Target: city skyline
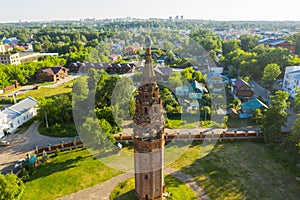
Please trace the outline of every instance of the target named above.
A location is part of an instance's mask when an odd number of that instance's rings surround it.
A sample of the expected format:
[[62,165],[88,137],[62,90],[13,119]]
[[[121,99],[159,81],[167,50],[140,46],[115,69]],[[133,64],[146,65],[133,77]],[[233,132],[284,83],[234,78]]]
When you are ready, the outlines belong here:
[[[1,12],[0,17],[0,23],[8,22],[29,21],[65,20],[76,20],[88,18],[102,19],[119,18],[124,18],[128,17],[145,19],[152,18],[161,18],[166,19],[170,17],[182,16],[186,19],[198,19],[224,21],[300,21],[300,14],[297,9],[299,3],[294,0],[287,0],[283,2],[273,2],[269,0],[265,1],[254,0],[241,2],[236,0],[229,0],[225,1],[219,0],[212,1],[192,0],[187,1],[175,0],[164,0],[166,1],[153,0],[147,4],[147,9],[145,9],[146,3],[136,0],[121,1],[117,0],[106,1],[102,0],[88,0],[90,1],[76,0],[71,1],[69,0],[61,1],[57,0],[47,1],[29,0],[25,1],[17,0],[13,2],[9,1],[3,2],[1,7],[4,8]],[[16,8],[22,8],[27,12],[20,12]]]

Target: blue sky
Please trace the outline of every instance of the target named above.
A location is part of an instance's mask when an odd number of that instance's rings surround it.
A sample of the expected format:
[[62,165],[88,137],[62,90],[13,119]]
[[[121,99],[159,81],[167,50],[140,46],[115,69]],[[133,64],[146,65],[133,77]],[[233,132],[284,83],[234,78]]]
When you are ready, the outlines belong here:
[[1,2],[0,22],[23,21],[32,21],[62,19],[75,19],[94,18],[98,19],[127,17],[150,18],[158,17],[163,18],[173,17],[182,15],[187,19],[238,20],[278,20],[282,21],[287,20],[300,21],[300,1],[298,0],[242,0],[164,0],[151,0],[147,1],[143,0],[12,0],[14,1],[6,0]]

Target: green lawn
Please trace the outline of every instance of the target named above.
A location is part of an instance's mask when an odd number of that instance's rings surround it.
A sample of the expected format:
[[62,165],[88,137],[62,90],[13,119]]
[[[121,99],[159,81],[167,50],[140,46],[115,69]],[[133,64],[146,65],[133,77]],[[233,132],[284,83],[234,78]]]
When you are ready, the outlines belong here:
[[26,187],[24,197],[23,195],[23,200],[48,200],[55,199],[59,197],[64,196],[95,185],[103,182],[110,179],[115,176],[116,176],[122,173],[107,167],[91,156],[87,150],[77,149],[79,150],[69,151],[63,152],[57,157],[50,158],[51,162],[42,164],[38,166],[31,177],[30,181],[25,183]]
[[37,99],[40,98],[44,97],[48,97],[57,95],[65,93],[68,93],[72,91],[72,86],[74,82],[74,80],[69,82],[68,82],[61,85],[55,88],[41,88],[37,90],[32,90],[25,93],[19,97],[17,98],[25,98],[28,96],[30,96]]
[[210,198],[222,200],[227,199],[270,199],[299,199],[300,193],[300,183],[296,181],[296,177],[292,174],[280,164],[274,160],[269,151],[263,144],[248,142],[235,142],[233,143],[218,144],[206,157],[201,148],[200,144],[194,145],[185,152],[177,161],[170,165],[171,167],[176,168],[193,177],[196,182],[202,187],[204,188]]
[[42,135],[48,136],[51,137],[74,137],[78,135],[77,132],[76,128],[74,123],[67,124],[63,124],[59,126],[50,126],[48,129],[46,128],[44,123],[41,123],[38,128],[39,133]]
[[[197,198],[193,191],[185,184],[179,180],[169,175],[165,177],[165,179],[166,191],[172,195],[166,199],[171,200],[196,200]],[[133,178],[121,183],[115,188],[110,197],[110,200],[133,200],[137,199],[134,192],[134,178]]]

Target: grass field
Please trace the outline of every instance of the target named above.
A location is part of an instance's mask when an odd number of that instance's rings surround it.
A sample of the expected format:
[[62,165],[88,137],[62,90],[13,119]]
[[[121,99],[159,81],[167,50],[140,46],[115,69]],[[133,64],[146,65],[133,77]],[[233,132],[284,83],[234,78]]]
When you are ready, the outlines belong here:
[[122,173],[107,167],[91,156],[87,150],[77,150],[62,152],[58,157],[54,157],[50,158],[51,162],[49,163],[44,163],[37,167],[31,177],[30,181],[25,183],[26,187],[25,193],[22,200],[48,200],[55,199],[59,197],[67,195],[86,188],[91,187],[95,185],[103,182]]
[[[184,184],[179,180],[169,175],[165,177],[165,179],[166,191],[172,195],[166,199],[171,200],[196,200],[197,198],[193,191],[186,185]],[[134,178],[133,178],[121,183],[115,188],[110,197],[110,200],[137,200],[137,199],[134,192]]]
[[210,198],[219,200],[230,199],[291,199],[299,199],[300,195],[300,183],[296,181],[296,177],[274,160],[269,151],[263,144],[248,142],[237,142],[233,143],[218,144],[207,156],[203,157],[202,147],[199,145],[195,145],[188,149],[177,161],[170,165],[171,167],[176,168],[193,177],[196,182],[205,190]]
[[44,97],[48,97],[61,94],[70,92],[72,91],[72,87],[69,87],[73,84],[74,80],[69,82],[68,82],[61,85],[55,88],[41,88],[37,90],[32,90],[27,92],[23,95],[17,98],[27,98],[25,97],[30,96],[37,99]]

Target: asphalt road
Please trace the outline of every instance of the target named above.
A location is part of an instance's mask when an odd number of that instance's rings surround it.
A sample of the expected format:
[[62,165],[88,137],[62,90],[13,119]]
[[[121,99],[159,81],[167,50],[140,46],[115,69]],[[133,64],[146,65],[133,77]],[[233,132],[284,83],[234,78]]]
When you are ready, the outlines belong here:
[[7,137],[2,138],[2,140],[5,140],[10,142],[10,146],[0,147],[0,171],[3,173],[7,173],[13,168],[16,161],[22,158],[25,158],[27,153],[33,153],[34,150],[36,146],[40,147],[38,148],[47,147],[49,143],[53,145],[58,144],[62,141],[66,142],[72,142],[74,138],[60,138],[50,137],[44,136],[39,134],[38,129],[39,122],[34,122],[31,126],[25,133],[21,134],[14,134]]

